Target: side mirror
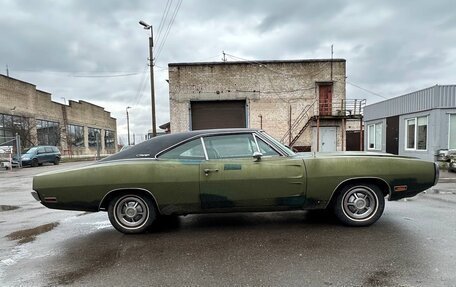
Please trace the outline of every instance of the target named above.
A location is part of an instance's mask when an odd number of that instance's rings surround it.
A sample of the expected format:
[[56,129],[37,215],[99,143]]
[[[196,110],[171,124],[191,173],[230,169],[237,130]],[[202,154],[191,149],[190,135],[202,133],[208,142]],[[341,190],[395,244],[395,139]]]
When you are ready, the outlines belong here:
[[254,152],[253,155],[253,159],[254,157],[256,162],[260,161],[263,155],[261,152]]

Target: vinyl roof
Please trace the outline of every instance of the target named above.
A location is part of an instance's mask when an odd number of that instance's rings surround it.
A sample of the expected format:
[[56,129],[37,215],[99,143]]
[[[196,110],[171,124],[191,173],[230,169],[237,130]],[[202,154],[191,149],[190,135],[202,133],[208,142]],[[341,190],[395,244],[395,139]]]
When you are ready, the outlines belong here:
[[196,137],[203,135],[225,134],[240,133],[253,132],[257,131],[256,129],[238,128],[232,129],[214,129],[190,131],[186,132],[170,134],[155,137],[151,139],[134,146],[121,152],[119,152],[99,161],[104,162],[115,160],[127,159],[142,158],[154,158],[156,154],[165,149],[179,143],[191,138]]

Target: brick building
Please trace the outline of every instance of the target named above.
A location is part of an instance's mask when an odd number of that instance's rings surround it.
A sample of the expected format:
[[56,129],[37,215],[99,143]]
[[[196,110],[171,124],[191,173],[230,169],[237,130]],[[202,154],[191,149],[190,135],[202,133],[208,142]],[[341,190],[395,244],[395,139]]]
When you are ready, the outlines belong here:
[[169,63],[170,105],[170,123],[172,132],[209,128],[246,127],[263,129],[284,143],[302,150],[323,151],[345,150],[345,120],[360,117],[361,101],[346,101],[346,61],[342,59],[327,60],[323,59],[308,60],[237,62]]
[[103,108],[84,101],[69,101],[68,105],[51,101],[51,94],[37,89],[35,85],[2,75],[0,75],[0,145],[6,138],[13,137],[17,132],[21,137],[22,146],[27,147],[35,145],[55,145],[59,147],[64,155],[93,155],[97,153],[97,142],[102,154],[108,154],[115,153],[117,149],[116,128],[116,119],[111,117],[110,113]]

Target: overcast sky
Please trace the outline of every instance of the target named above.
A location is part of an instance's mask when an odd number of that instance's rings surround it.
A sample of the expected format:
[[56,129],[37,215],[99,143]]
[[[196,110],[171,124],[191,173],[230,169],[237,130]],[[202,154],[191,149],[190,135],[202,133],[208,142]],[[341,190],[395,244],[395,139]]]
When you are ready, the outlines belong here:
[[[366,98],[369,104],[402,94],[437,84],[456,84],[456,12],[453,1],[344,1],[340,0],[290,1],[243,0],[231,1],[198,0],[170,1],[82,0],[50,1],[0,0],[0,72],[6,75],[6,64],[12,77],[35,84],[38,89],[52,93],[54,101],[85,100],[104,107],[116,118],[120,135],[126,133],[125,107],[131,106],[131,131],[142,136],[151,128],[150,91],[147,62],[148,50],[148,32],[137,23],[141,19],[153,25],[155,34],[157,125],[169,122],[169,113],[167,63],[175,62],[221,61],[223,51],[237,57],[253,60],[272,60],[330,58],[330,45],[334,44],[334,57],[347,59],[347,98]],[[170,10],[159,38],[158,29],[166,10]],[[175,21],[170,20],[177,10]],[[370,93],[352,85],[367,89]],[[168,37],[164,37],[169,26]]]

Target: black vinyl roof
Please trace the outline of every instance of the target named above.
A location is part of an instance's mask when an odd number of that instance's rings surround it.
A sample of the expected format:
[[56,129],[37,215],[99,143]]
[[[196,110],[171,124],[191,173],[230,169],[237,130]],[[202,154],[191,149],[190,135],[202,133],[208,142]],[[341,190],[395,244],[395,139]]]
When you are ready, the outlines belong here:
[[164,135],[155,137],[132,147],[121,152],[119,152],[99,161],[104,162],[116,160],[140,158],[154,158],[156,154],[170,147],[179,143],[195,137],[206,135],[228,134],[239,133],[253,132],[258,131],[255,129],[238,128],[236,129],[218,129],[200,130],[177,133]]

